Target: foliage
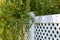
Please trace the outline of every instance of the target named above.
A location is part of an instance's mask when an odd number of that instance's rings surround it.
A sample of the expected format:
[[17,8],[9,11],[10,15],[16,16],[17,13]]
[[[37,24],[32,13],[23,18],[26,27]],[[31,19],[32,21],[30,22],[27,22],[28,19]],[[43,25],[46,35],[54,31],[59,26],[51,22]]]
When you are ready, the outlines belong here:
[[[20,40],[24,40],[24,30],[25,32],[28,32],[28,31],[30,27],[28,26],[29,25],[29,21],[32,18],[28,14],[31,11],[34,11],[36,13],[36,15],[48,15],[48,14],[50,15],[50,14],[57,14],[57,13],[60,13],[60,0],[0,0],[0,40],[19,40],[19,38],[20,38]],[[21,37],[21,38],[20,37]]]
[[31,12],[32,10],[36,12],[36,15],[47,15],[56,14],[60,13],[60,0],[33,0],[33,2],[31,2],[31,7],[32,5],[31,10],[32,8]]
[[[1,12],[0,13],[1,13],[0,19],[2,19],[0,20],[0,24],[1,26],[0,26],[0,29],[3,29],[3,30],[0,30],[0,31],[3,31],[1,33],[2,40],[19,40],[19,35],[21,38],[20,40],[24,40],[24,30],[23,27],[26,28],[27,30],[25,30],[25,31],[27,31],[29,27],[26,27],[26,24],[29,25],[29,21],[31,17],[29,17],[27,13],[30,11],[30,9],[28,5],[29,5],[29,1],[27,1],[26,6],[24,7],[25,4],[22,2],[22,0],[3,0],[1,1],[0,8],[1,8]],[[27,8],[28,7],[28,8]],[[2,12],[2,13],[1,13]]]

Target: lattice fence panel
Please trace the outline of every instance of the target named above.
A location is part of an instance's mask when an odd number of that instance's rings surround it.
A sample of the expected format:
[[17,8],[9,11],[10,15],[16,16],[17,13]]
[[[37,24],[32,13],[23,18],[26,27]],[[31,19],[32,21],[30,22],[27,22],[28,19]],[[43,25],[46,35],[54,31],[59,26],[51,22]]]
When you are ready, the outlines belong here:
[[34,28],[35,28],[34,31],[35,36],[34,34],[34,40],[60,40],[60,23],[37,23]]

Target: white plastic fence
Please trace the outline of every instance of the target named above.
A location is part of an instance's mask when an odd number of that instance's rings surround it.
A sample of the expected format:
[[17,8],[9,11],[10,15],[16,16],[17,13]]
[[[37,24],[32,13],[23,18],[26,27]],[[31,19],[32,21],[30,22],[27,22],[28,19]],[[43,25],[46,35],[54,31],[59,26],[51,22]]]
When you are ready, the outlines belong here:
[[36,20],[32,25],[30,29],[30,40],[60,40],[60,14],[54,14],[56,15],[52,15],[40,16],[36,16]]

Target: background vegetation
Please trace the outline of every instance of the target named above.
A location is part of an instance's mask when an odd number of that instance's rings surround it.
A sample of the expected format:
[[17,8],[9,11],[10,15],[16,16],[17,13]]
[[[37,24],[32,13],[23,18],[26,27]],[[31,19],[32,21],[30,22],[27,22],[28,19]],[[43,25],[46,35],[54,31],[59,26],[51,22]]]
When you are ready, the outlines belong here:
[[18,39],[23,40],[24,40],[24,36],[25,32],[28,32],[30,27],[29,24],[29,20],[32,19],[28,14],[29,12],[34,11],[36,15],[48,15],[49,13],[49,15],[53,14],[57,14],[60,13],[60,0],[0,0],[0,40],[20,40]]

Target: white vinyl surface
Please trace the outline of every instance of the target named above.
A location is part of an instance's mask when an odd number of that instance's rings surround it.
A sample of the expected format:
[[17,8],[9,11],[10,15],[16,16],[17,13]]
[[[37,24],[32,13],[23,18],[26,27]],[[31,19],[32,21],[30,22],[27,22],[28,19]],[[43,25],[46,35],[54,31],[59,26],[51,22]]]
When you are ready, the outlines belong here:
[[52,15],[40,16],[36,16],[36,20],[35,21],[32,25],[30,29],[30,40],[60,40],[60,14],[54,14],[56,15]]

